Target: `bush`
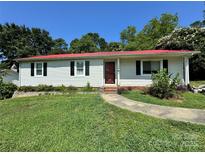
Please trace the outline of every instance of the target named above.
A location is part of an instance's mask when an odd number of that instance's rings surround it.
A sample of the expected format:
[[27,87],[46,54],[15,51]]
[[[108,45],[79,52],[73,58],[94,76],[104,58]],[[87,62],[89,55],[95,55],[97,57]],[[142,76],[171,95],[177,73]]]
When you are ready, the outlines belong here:
[[88,82],[86,86],[82,88],[78,88],[73,86],[69,86],[67,87],[63,85],[55,87],[54,87],[50,85],[46,85],[30,86],[22,86],[18,88],[18,91],[29,92],[44,92],[57,91],[65,93],[69,93],[78,91],[78,90],[90,92],[88,91],[95,91],[96,89],[92,87],[91,87],[89,83]]
[[66,87],[68,91],[77,91],[79,89],[73,86],[68,86],[70,87]]
[[40,92],[41,91],[46,91],[46,92],[50,91],[54,91],[54,87],[50,85],[39,85],[36,87],[36,91]]
[[162,99],[163,98],[171,98],[175,96],[176,96],[177,92],[177,88],[180,82],[179,77],[178,79],[179,75],[178,73],[172,80],[171,77],[173,75],[168,75],[166,70],[164,69],[165,70],[161,70],[157,73],[152,75],[152,82],[153,80],[152,86],[148,89],[148,93],[152,95],[153,96],[158,97]]
[[75,87],[71,86],[67,87],[63,85],[62,86],[54,87],[53,86],[54,90],[54,91],[58,91],[66,93],[67,92],[73,92],[79,90]]
[[82,91],[90,92],[91,91],[95,91],[95,90],[92,86],[91,88],[89,81],[86,86],[82,88]]
[[56,91],[63,92],[76,91],[77,89],[77,88],[72,86],[66,87],[64,85],[60,86],[54,87],[51,85],[39,85],[37,86],[23,86],[18,88],[19,91],[30,92],[40,92],[44,91],[45,92]]
[[29,92],[37,91],[35,90],[38,88],[31,86],[22,86],[18,88],[18,91]]
[[10,97],[12,97],[14,93],[17,88],[17,86],[12,83],[4,83],[2,77],[0,77],[0,99],[12,98]]

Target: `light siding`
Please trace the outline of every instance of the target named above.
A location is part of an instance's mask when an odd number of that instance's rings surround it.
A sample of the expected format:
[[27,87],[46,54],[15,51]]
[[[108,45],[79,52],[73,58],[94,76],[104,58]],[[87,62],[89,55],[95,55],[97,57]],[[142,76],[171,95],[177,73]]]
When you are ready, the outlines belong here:
[[31,72],[30,63],[21,63],[20,66],[20,85],[23,86],[36,86],[40,84],[57,86],[66,85],[64,86],[69,86],[84,87],[89,82],[91,86],[96,87],[102,87],[103,85],[103,61],[104,60],[100,59],[91,60],[87,60],[90,61],[90,75],[88,76],[71,76],[70,73],[70,62],[69,60],[49,61],[47,63],[47,76],[38,77],[34,76],[31,76]]
[[[136,60],[142,60],[140,59],[120,59],[120,86],[148,86],[152,83],[151,76],[143,75],[136,75]],[[177,57],[173,58],[165,58],[168,59],[168,67],[169,73],[173,73],[173,76],[179,73],[179,76],[183,83],[183,61],[182,57]],[[149,59],[152,60],[154,60],[154,58]],[[160,60],[164,60],[162,59],[157,59]],[[147,58],[146,60],[148,60]]]
[[[67,86],[84,87],[89,82],[91,86],[96,87],[101,87],[105,86],[104,71],[104,62],[109,61],[114,61],[116,69],[115,75],[116,73],[116,78],[115,83],[117,83],[117,64],[116,59],[111,60],[95,59],[85,59],[90,61],[90,76],[70,76],[70,60],[47,61],[47,76],[37,77],[31,75],[30,62],[24,63],[20,63],[20,71],[19,75],[20,82],[20,86],[36,86],[40,84],[58,86],[63,85]],[[147,86],[152,83],[151,76],[143,75],[136,75],[136,60],[143,60],[139,59],[129,58],[131,59],[120,59],[120,77],[119,86]],[[168,67],[169,73],[173,73],[173,76],[179,73],[180,80],[184,81],[183,68],[183,57],[174,57],[170,58],[163,58],[168,60]],[[163,60],[162,58],[160,59],[157,60]],[[150,58],[151,60],[155,58]]]

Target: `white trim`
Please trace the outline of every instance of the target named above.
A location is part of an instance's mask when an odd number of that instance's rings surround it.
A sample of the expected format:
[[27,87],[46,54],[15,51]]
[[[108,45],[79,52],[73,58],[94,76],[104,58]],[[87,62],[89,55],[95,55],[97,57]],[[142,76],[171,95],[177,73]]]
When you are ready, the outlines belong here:
[[118,58],[117,61],[117,85],[120,85],[120,58]]
[[[44,73],[43,66],[43,62],[35,62],[34,65],[34,76],[37,77],[43,77],[43,71]],[[41,63],[42,65],[42,74],[41,75],[37,75],[37,64],[38,64]]]
[[[83,76],[84,78],[85,74],[85,60],[75,60],[75,66],[74,70],[75,70],[74,76]],[[83,74],[81,75],[77,75],[77,62],[83,62]]]
[[22,83],[21,78],[21,63],[19,63],[19,86],[21,86],[21,81]]
[[185,70],[184,76],[185,74],[185,85],[188,85],[189,83],[189,58],[188,57],[184,57],[184,70],[185,68],[184,72]]
[[163,69],[163,60],[161,59],[144,59],[142,60],[141,61],[141,76],[150,76],[153,74],[144,74],[143,71],[143,62],[146,61],[159,61],[160,63],[160,70]]

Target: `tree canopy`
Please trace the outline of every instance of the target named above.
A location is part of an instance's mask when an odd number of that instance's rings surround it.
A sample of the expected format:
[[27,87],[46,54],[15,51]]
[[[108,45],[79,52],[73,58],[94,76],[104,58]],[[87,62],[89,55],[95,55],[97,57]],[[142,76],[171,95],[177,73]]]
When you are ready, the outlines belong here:
[[160,39],[157,44],[156,47],[156,49],[177,49],[192,50],[201,51],[201,54],[193,56],[190,60],[190,75],[191,79],[205,79],[205,76],[202,74],[205,74],[205,29],[203,28],[182,28],[174,30],[170,35],[169,35]]
[[67,53],[68,51],[68,45],[64,39],[60,38],[53,40],[53,45],[51,49],[51,52],[49,53],[54,54],[58,54]]
[[137,27],[132,26],[128,26],[127,28],[123,30],[120,34],[120,38],[123,44],[125,45],[129,43],[129,42],[133,42],[135,39],[137,33],[136,28]]
[[177,15],[167,14],[163,14],[159,17],[161,18],[154,18],[149,21],[140,32],[136,33],[136,28],[132,26],[128,26],[126,29],[121,32],[121,40],[124,45],[125,45],[124,48],[126,50],[137,50],[154,49],[155,47],[155,45],[158,40],[158,39],[171,33],[178,25],[178,17]]
[[77,38],[71,41],[70,45],[70,49],[69,49],[71,53],[85,52],[89,52],[104,51],[107,49],[108,44],[105,40],[104,38],[100,37],[98,33],[88,33],[84,35],[79,39],[77,39]]
[[123,44],[119,42],[110,42],[108,45],[108,49],[106,50],[111,51],[122,51],[123,49]]
[[2,52],[4,56],[8,57],[8,61],[10,64],[12,60],[16,58],[25,57],[33,55],[46,55],[50,53],[52,49],[64,49],[68,46],[67,45],[63,39],[61,39],[53,40],[49,33],[45,30],[38,28],[29,28],[23,25],[17,25],[13,23],[10,24],[8,23],[4,24],[0,24],[0,52]]

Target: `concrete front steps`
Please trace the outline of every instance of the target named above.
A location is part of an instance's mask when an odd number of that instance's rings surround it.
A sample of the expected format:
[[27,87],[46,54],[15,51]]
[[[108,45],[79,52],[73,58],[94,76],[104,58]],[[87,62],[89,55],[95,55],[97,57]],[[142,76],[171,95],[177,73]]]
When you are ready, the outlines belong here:
[[101,88],[101,92],[105,93],[106,94],[116,94],[119,92],[117,91],[132,90],[143,90],[146,88],[143,86],[123,86],[111,85],[107,85]]
[[102,91],[106,94],[117,94],[118,90],[118,87],[116,86],[107,86],[103,87],[103,90]]

